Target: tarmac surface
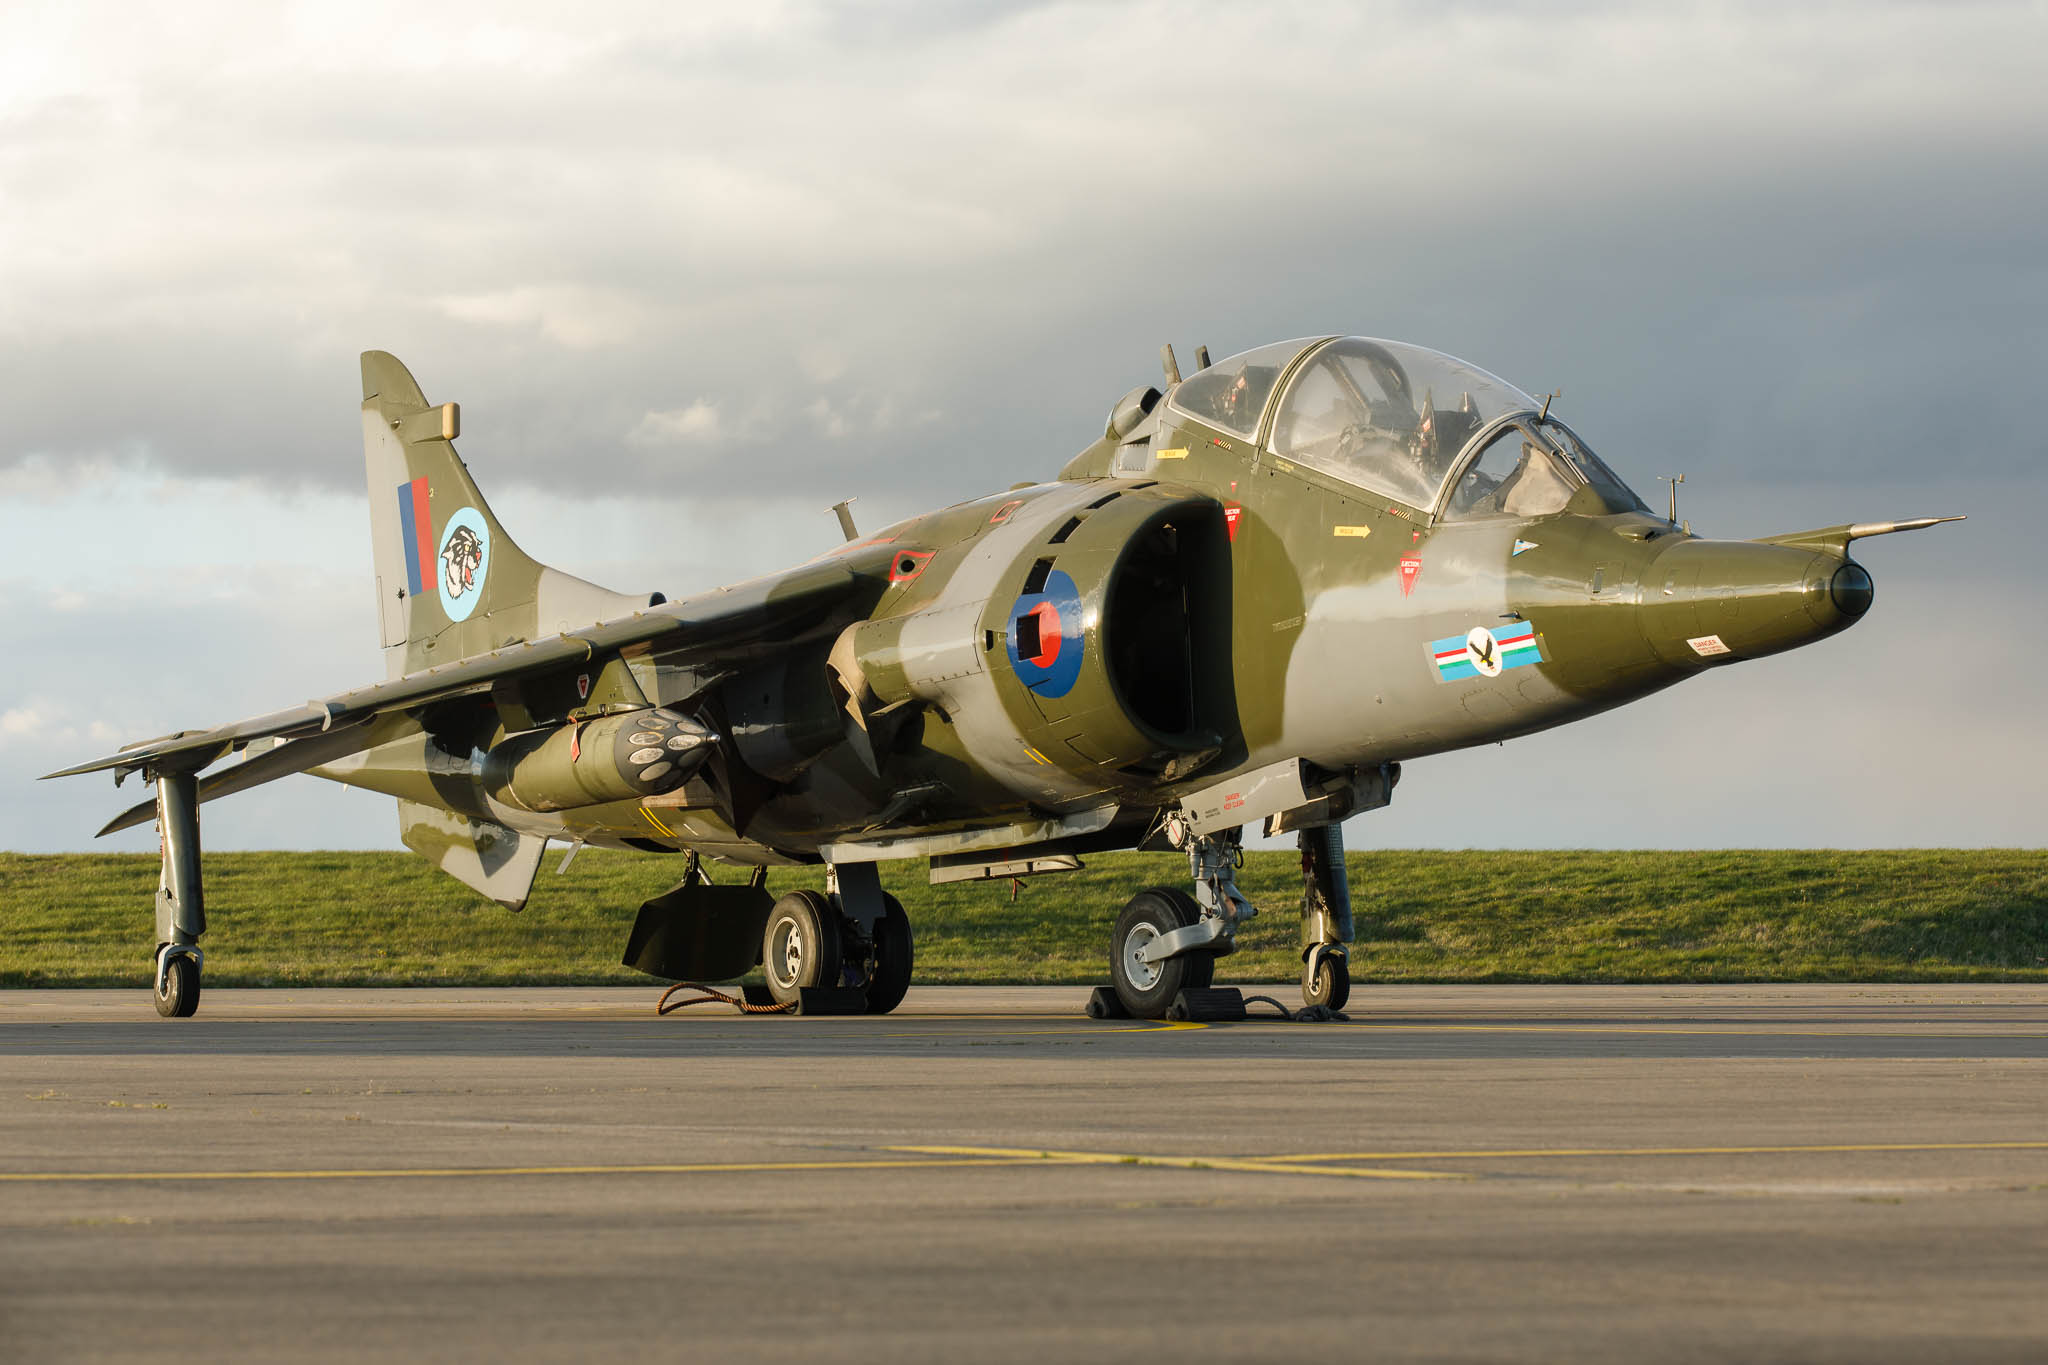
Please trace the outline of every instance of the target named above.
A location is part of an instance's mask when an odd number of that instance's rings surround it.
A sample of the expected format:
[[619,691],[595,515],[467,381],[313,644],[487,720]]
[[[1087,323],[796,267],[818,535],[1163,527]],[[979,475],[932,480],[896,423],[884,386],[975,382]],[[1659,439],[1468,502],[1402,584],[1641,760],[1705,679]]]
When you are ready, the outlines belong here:
[[1082,988],[919,988],[888,1018],[740,1017],[718,1005],[655,1017],[656,990],[208,991],[196,1020],[160,1021],[141,992],[0,991],[0,1360],[548,1359],[1235,1360],[2031,1360],[2048,1355],[2048,987],[1813,987],[1361,987],[1348,1024],[1091,1022]]

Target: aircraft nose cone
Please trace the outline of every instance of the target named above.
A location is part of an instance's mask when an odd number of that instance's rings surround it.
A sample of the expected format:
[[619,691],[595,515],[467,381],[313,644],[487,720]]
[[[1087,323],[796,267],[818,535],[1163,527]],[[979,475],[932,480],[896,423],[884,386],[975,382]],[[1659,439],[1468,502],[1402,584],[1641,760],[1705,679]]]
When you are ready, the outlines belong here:
[[1869,610],[1875,594],[1869,575],[1861,566],[1824,551],[1762,543],[1694,540],[1676,544],[1653,564],[1645,577],[1643,626],[1655,652],[1671,663],[1692,666],[1758,657],[1806,644],[1845,629]]
[[1868,611],[1874,600],[1874,584],[1868,572],[1859,564],[1853,561],[1845,561],[1835,571],[1830,580],[1829,594],[1836,608],[1845,616],[1852,619],[1859,618]]

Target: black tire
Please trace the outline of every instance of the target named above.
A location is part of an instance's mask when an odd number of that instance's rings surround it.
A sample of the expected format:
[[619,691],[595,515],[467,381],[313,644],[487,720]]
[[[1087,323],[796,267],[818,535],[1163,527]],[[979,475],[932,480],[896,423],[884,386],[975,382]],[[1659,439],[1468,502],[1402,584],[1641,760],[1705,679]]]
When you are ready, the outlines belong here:
[[186,1018],[195,1015],[201,992],[201,973],[199,961],[183,953],[170,957],[167,965],[162,989],[155,992],[156,1011],[165,1018]]
[[871,1014],[887,1014],[900,1004],[910,984],[914,962],[914,945],[910,922],[900,902],[893,895],[883,893],[884,915],[875,927],[871,975],[866,983],[867,1012]]
[[777,1003],[794,1003],[802,988],[839,985],[843,974],[839,912],[823,894],[808,889],[789,892],[775,902],[763,931],[762,962],[767,988]]
[[1208,953],[1187,954],[1148,965],[1137,960],[1136,953],[1155,938],[1194,923],[1200,918],[1199,908],[1188,894],[1171,888],[1152,888],[1133,897],[1120,915],[1112,935],[1111,969],[1112,985],[1127,1011],[1135,1018],[1164,1018],[1177,993],[1186,988],[1207,986],[1213,978],[1214,956]]
[[1347,957],[1340,952],[1325,951],[1316,956],[1313,972],[1305,967],[1303,981],[1303,997],[1308,1006],[1324,1006],[1331,1010],[1342,1010],[1348,1001],[1351,987]]

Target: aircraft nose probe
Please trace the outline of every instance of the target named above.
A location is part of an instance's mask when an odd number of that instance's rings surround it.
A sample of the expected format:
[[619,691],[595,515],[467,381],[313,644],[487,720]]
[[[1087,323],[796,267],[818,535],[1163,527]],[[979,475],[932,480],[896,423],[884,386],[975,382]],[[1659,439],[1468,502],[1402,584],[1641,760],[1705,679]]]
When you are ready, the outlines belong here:
[[1953,516],[1850,524],[1750,541],[1687,540],[1675,543],[1649,564],[1643,586],[1643,628],[1656,652],[1672,663],[1695,666],[1703,659],[1754,658],[1790,649],[1844,630],[1867,613],[1874,602],[1874,581],[1863,565],[1847,557],[1850,541],[1871,536],[1918,529],[1964,518]]

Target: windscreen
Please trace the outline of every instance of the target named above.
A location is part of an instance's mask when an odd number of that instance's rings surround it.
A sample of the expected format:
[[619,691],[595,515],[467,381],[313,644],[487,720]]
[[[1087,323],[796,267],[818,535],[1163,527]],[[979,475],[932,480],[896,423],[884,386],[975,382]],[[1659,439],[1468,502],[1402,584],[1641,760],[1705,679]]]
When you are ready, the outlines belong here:
[[1444,513],[1447,520],[1472,520],[1499,517],[1531,518],[1563,511],[1581,480],[1553,450],[1520,425],[1510,425],[1495,435],[1459,475]]
[[1621,509],[1648,510],[1637,495],[1616,475],[1575,434],[1555,419],[1547,419],[1540,424],[1539,429],[1547,441],[1568,459],[1611,506]]

